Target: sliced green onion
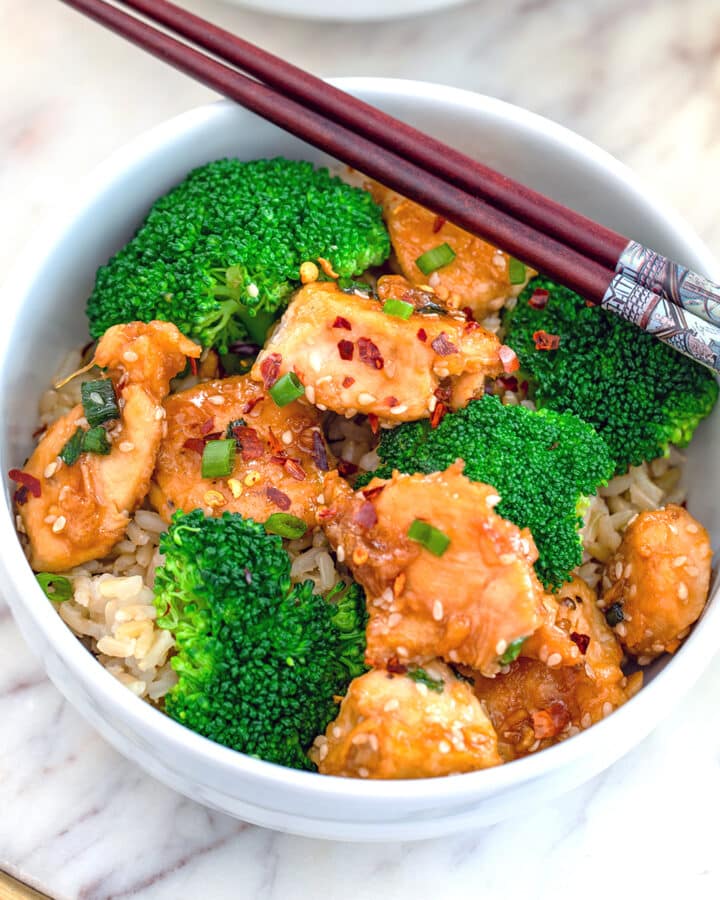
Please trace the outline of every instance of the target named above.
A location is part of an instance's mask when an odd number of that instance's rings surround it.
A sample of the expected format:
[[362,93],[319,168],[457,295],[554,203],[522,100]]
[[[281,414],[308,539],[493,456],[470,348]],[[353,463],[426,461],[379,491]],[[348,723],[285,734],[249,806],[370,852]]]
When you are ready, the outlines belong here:
[[428,689],[441,694],[444,690],[444,681],[441,679],[436,679],[431,676],[422,668],[408,670],[407,676],[417,683],[424,684]]
[[414,305],[402,300],[391,298],[386,301],[383,306],[383,311],[385,314],[397,317],[407,321],[414,311]]
[[500,665],[508,665],[517,659],[519,655],[526,638],[519,638],[509,644],[504,653],[499,658]]
[[526,266],[518,260],[510,256],[509,263],[509,279],[511,284],[522,284],[526,278]]
[[456,256],[455,252],[446,242],[440,245],[427,251],[416,259],[416,264],[423,274],[428,275],[452,262]]
[[69,600],[73,595],[73,590],[71,581],[65,576],[44,572],[36,574],[36,578],[46,596],[52,601],[58,603]]
[[105,455],[109,454],[111,450],[111,445],[108,439],[106,430],[99,425],[83,433],[82,442],[82,451]]
[[85,417],[92,428],[110,420],[120,418],[120,413],[113,384],[109,378],[93,381],[83,382],[81,386],[81,396]]
[[284,375],[270,388],[269,392],[273,400],[278,407],[283,407],[287,405],[305,394],[305,389],[303,385],[294,373],[289,372]]
[[67,465],[70,466],[76,462],[82,451],[82,443],[84,432],[82,428],[78,427],[72,436],[63,447],[59,454],[60,459]]
[[201,474],[203,478],[217,478],[229,476],[234,468],[236,445],[235,439],[208,440],[204,447],[201,464]]
[[274,513],[269,516],[264,525],[266,532],[270,534],[275,534],[288,539],[293,540],[301,538],[307,532],[307,524],[301,519],[288,513]]
[[450,543],[450,539],[446,534],[423,520],[415,519],[408,529],[408,538],[419,543],[433,554],[439,557],[443,555],[447,549]]

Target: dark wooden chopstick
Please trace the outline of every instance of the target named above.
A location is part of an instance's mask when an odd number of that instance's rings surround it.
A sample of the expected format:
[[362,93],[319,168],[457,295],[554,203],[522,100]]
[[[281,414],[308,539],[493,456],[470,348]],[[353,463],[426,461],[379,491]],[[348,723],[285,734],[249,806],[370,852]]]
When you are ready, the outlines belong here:
[[120,0],[121,4],[149,17],[293,99],[359,134],[422,168],[431,170],[444,180],[486,201],[493,206],[564,244],[573,246],[584,255],[612,269],[628,242],[627,238],[495,171],[427,134],[336,88],[317,77],[166,0]]
[[[720,287],[647,248],[593,222],[463,156],[457,152],[244,41],[162,0],[121,0],[117,1],[196,44],[201,52],[103,0],[61,0],[192,77],[293,134],[479,236],[638,326],[703,364],[720,373]],[[225,64],[226,59],[269,82],[258,81]],[[403,158],[417,134],[422,151]],[[362,119],[365,109],[371,110],[372,136]],[[402,137],[387,139],[387,126]],[[523,210],[524,219],[515,217],[510,210]],[[207,51],[224,61],[206,56]]]

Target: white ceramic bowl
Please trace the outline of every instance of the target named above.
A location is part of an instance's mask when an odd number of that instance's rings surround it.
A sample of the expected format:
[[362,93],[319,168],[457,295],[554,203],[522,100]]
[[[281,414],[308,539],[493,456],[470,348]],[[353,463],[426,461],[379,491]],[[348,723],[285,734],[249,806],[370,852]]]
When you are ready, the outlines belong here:
[[302,19],[309,19],[325,21],[377,21],[400,18],[409,18],[458,5],[469,0],[345,0],[341,3],[332,3],[327,0],[226,0],[231,4],[250,8],[263,13]]
[[[86,652],[55,612],[36,583],[17,541],[7,483],[0,508],[0,563],[4,591],[25,638],[63,694],[111,744],[158,779],[198,801],[254,823],[304,835],[338,839],[375,840],[424,838],[487,824],[550,799],[601,771],[640,741],[692,685],[716,649],[720,622],[720,602],[716,596],[690,637],[671,661],[650,671],[647,685],[632,701],[599,724],[554,748],[499,768],[448,778],[393,782],[348,780],[289,770],[243,756],[192,733],[132,695]],[[0,333],[0,463],[4,472],[27,457],[38,399],[67,350],[87,340],[83,307],[97,267],[128,239],[154,199],[182,179],[192,167],[226,155],[248,158],[280,154],[319,160],[316,151],[229,103],[223,102],[191,111],[157,127],[119,151],[91,176],[74,209],[64,209],[53,229],[36,236],[3,296]],[[344,79],[340,85],[513,176],[718,280],[720,271],[703,245],[677,218],[645,195],[627,170],[595,146],[555,124],[505,103],[459,90],[414,82],[379,79]],[[712,452],[713,440],[720,443],[720,414],[702,424],[690,451],[690,508],[711,531],[716,548],[720,534],[720,485]]]

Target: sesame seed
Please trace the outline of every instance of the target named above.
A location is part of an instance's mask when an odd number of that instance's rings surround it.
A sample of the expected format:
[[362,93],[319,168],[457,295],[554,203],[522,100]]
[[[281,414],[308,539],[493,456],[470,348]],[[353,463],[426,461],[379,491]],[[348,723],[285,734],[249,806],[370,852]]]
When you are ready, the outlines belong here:
[[119,450],[124,453],[131,452],[134,448],[135,444],[129,441],[124,441],[119,444]]
[[400,704],[397,698],[392,698],[386,702],[383,708],[384,712],[391,712],[399,708]]
[[682,567],[687,561],[687,556],[679,556],[674,558],[672,562],[672,567],[677,568]]
[[369,405],[373,404],[377,402],[377,398],[373,395],[366,392],[361,392],[357,397],[357,402],[361,405]]
[[51,524],[55,522],[57,516],[53,514],[49,514],[44,518],[44,522],[47,524]]
[[319,748],[318,755],[319,760],[322,761],[327,757],[329,750],[327,743],[322,743]]
[[138,354],[131,350],[128,350],[123,353],[123,359],[128,362],[134,362],[138,360]]
[[397,612],[393,612],[388,618],[387,623],[390,628],[394,628],[395,626],[399,625],[403,618],[401,614]]
[[293,440],[293,433],[289,430],[285,430],[282,435],[282,442],[286,445],[290,445]]
[[488,507],[493,508],[498,505],[501,499],[499,495],[495,494],[493,495],[488,495],[486,499],[486,503]]
[[322,369],[323,365],[323,361],[322,356],[318,351],[312,351],[309,356],[309,363],[311,368],[315,373],[319,373]]
[[58,499],[61,503],[65,500],[71,491],[70,485],[63,485],[59,492]]
[[627,634],[627,629],[624,622],[619,622],[615,627],[615,632],[621,637],[625,637]]
[[407,404],[400,404],[393,407],[389,410],[391,415],[398,416],[404,414],[408,408]]
[[362,778],[367,778],[369,775],[369,770],[365,767],[359,767],[358,770],[358,775]]
[[[637,585],[633,584],[632,584],[628,592],[629,597],[634,597],[637,593]],[[626,614],[626,618],[628,618],[627,616]]]
[[95,404],[102,404],[103,400],[101,395],[97,392],[90,392],[89,399]]
[[327,411],[327,406],[321,403],[317,403],[316,405],[318,410],[323,411],[321,412]]
[[317,496],[316,500],[318,504],[323,505],[327,502],[323,493],[321,493]]
[[694,523],[691,523],[686,526],[686,530],[688,533],[695,534],[699,532],[699,530],[698,525]]
[[433,604],[432,615],[434,620],[438,622],[442,621],[444,613],[443,604],[439,599],[436,599]]
[[155,414],[154,416],[155,420],[159,421],[165,418],[166,413],[164,408],[160,406],[155,410]]
[[499,561],[501,565],[509,565],[515,562],[517,558],[515,554],[511,553],[504,553],[499,555]]
[[688,590],[687,586],[684,582],[680,582],[677,588],[677,592],[678,596],[681,600],[687,599],[688,595]]
[[648,665],[653,660],[650,656],[642,655],[637,658],[638,665],[643,666]]
[[622,576],[623,570],[623,566],[622,561],[618,560],[615,566],[614,572],[616,581]]
[[336,552],[336,557],[338,562],[342,563],[345,559],[345,550],[343,545],[338,545]]
[[540,746],[541,742],[540,739],[536,739],[533,744],[529,747],[529,752],[532,753],[536,751]]
[[556,667],[560,665],[562,661],[562,657],[560,653],[554,652],[548,657],[547,662],[548,667]]
[[427,409],[431,413],[435,410],[438,400],[434,395],[429,398]]
[[379,742],[378,738],[376,734],[368,734],[368,742],[370,746],[373,751],[377,752],[379,748]]
[[498,656],[500,656],[506,651],[507,647],[507,641],[501,640],[497,642],[495,647],[495,651]]
[[336,739],[340,739],[342,736],[342,729],[338,726],[337,725],[333,727],[331,732],[332,736]]
[[207,398],[209,403],[217,406],[225,404],[224,398],[220,395],[212,395]]
[[631,575],[632,571],[632,565],[633,564],[629,563],[625,566],[623,573],[624,578],[629,579]]
[[547,661],[549,654],[549,650],[547,646],[543,644],[540,649],[538,654],[541,662],[547,663]]
[[418,692],[423,696],[428,696],[428,690],[427,686],[423,683],[419,682],[415,682],[415,687]]
[[46,467],[44,471],[44,477],[47,479],[51,478],[56,472],[58,467],[57,462],[53,462],[49,463]]
[[315,402],[315,388],[311,385],[305,385],[305,396],[309,403],[314,404]]
[[396,649],[398,656],[410,657],[409,656],[409,652],[408,652],[407,648],[406,648],[402,646],[398,646]]
[[663,652],[664,650],[664,646],[661,642],[656,642],[652,644],[652,648],[651,648],[653,652],[658,654]]
[[699,574],[699,570],[696,566],[692,565],[688,565],[685,569],[686,573],[693,578]]
[[259,289],[257,285],[251,282],[246,289],[248,295],[252,298],[256,298],[259,294]]
[[59,533],[65,528],[66,524],[66,518],[61,515],[56,519],[52,525],[52,531],[55,533]]
[[613,704],[608,701],[604,701],[602,708],[602,713],[603,717],[607,717],[609,715],[613,712]]
[[453,662],[459,662],[459,655],[457,651],[458,650],[452,649],[448,652],[448,659]]
[[451,745],[445,740],[441,740],[438,745],[438,748],[441,753],[445,754],[449,753],[451,749]]
[[590,714],[586,712],[583,715],[581,719],[581,725],[583,729],[589,728],[592,724],[592,719]]

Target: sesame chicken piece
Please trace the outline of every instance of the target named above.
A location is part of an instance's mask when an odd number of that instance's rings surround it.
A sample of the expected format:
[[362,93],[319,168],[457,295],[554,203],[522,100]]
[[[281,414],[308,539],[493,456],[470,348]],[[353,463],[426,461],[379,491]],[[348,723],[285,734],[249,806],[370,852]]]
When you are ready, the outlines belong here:
[[[172,395],[166,402],[167,432],[160,447],[150,495],[151,501],[161,516],[168,522],[177,508],[186,512],[202,507],[208,515],[220,515],[228,510],[264,523],[272,513],[285,512],[301,519],[309,526],[315,526],[324,471],[333,463],[320,428],[320,414],[307,403],[296,401],[279,408],[261,385],[245,375],[204,383]],[[226,438],[228,426],[232,423],[238,444],[233,471],[224,478],[203,478],[201,472],[202,453],[207,439]]]
[[431,417],[439,401],[435,391],[442,390],[450,406],[457,408],[483,393],[486,377],[494,377],[504,371],[499,354],[501,345],[496,336],[470,321],[438,312],[428,315],[413,313],[406,319],[383,312],[383,304],[374,298],[344,293],[331,282],[308,283],[297,293],[253,367],[252,378],[268,387],[287,372],[294,372],[305,387],[305,398],[322,410],[329,409],[352,418],[358,412],[375,416],[381,421],[393,424]]
[[[367,662],[380,668],[394,662],[419,665],[437,656],[454,663],[465,663],[490,675],[499,670],[498,659],[512,642],[532,634],[544,620],[543,591],[532,566],[538,554],[529,531],[520,529],[492,512],[499,499],[493,487],[466,479],[460,460],[444,472],[427,475],[400,475],[397,471],[389,481],[376,479],[356,494],[333,472],[326,478],[324,492],[329,508],[322,524],[334,549],[350,568],[356,580],[366,589],[370,618],[367,631]],[[415,519],[430,524],[450,539],[440,557],[407,535]]]
[[641,672],[626,678],[621,668],[623,652],[598,606],[595,591],[577,576],[554,596],[545,598],[546,607],[553,615],[522,646],[520,657],[493,679],[478,676],[475,680],[476,693],[487,709],[498,733],[501,754],[506,761],[549,746],[599,721],[634,695],[643,683]]
[[405,674],[374,670],[353,680],[342,703],[338,717],[327,728],[326,735],[317,738],[309,755],[322,774],[377,779],[405,779],[443,776],[487,768],[502,763],[497,750],[497,738],[488,717],[469,686],[455,677],[448,667],[435,660],[426,666],[427,684],[416,680]]
[[622,644],[628,652],[647,662],[664,652],[674,652],[702,612],[708,596],[712,553],[709,536],[705,528],[680,506],[668,504],[665,508],[641,512],[626,530],[619,548],[607,565],[605,574],[611,585],[603,591],[602,606],[607,610],[614,606],[616,623],[614,629]]
[[164,427],[163,402],[169,391],[171,379],[186,366],[186,357],[198,358],[202,349],[181,334],[174,324],[164,322],[135,322],[111,327],[98,342],[93,364],[107,369],[114,386],[121,418],[108,424],[111,448],[107,456],[84,451],[73,465],[65,465],[59,458],[60,452],[79,427],[87,425],[81,404],[51,424],[23,470],[40,481],[40,497],[28,495],[18,509],[30,542],[31,565],[37,571],[62,572],[89,560],[103,557],[123,535],[131,515],[147,494]]
[[[439,301],[453,310],[468,306],[478,320],[502,307],[508,297],[517,295],[535,272],[526,266],[524,281],[518,285],[510,282],[510,256],[477,237],[436,215],[427,209],[374,182],[370,188],[376,201],[383,206],[384,216],[400,271],[415,286],[431,285]],[[454,260],[429,275],[422,272],[416,262],[419,257],[446,242],[455,253]]]

